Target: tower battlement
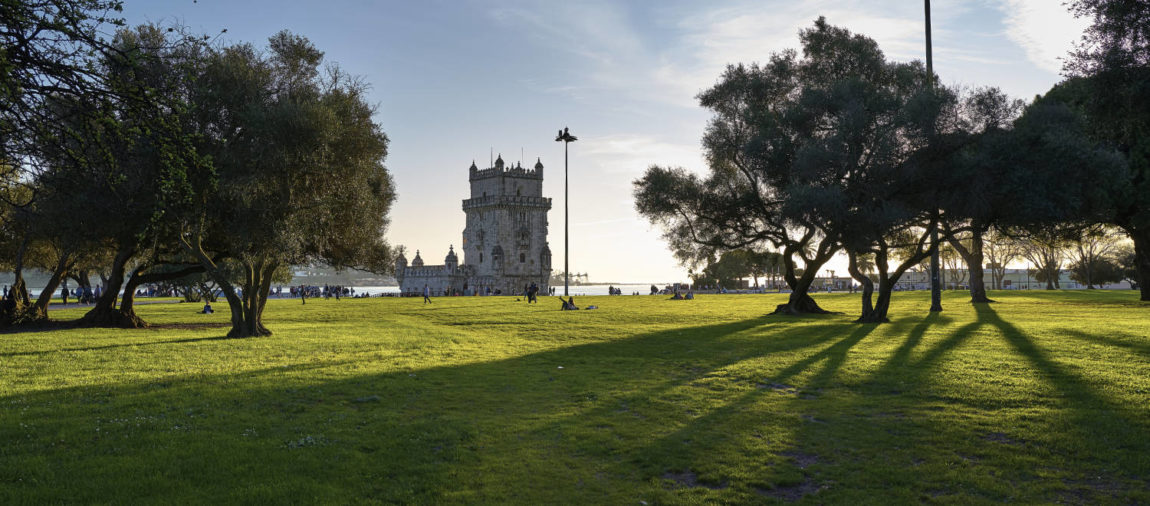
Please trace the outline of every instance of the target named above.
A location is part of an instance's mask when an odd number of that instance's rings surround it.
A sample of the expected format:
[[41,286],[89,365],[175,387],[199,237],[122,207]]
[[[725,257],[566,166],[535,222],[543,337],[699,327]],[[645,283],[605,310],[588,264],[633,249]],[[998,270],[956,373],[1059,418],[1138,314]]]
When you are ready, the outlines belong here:
[[543,180],[543,164],[538,160],[534,167],[530,168],[524,167],[519,163],[513,165],[505,164],[500,154],[492,167],[481,169],[477,167],[474,160],[469,168],[469,181],[474,181],[482,179],[501,177],[513,177]]

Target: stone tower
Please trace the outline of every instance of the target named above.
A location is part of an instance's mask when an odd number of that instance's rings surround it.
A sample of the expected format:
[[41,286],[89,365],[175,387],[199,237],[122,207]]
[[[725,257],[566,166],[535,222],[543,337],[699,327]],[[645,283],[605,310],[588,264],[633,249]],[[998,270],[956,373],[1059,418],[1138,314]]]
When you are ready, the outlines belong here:
[[535,282],[545,293],[551,273],[551,254],[547,240],[547,213],[551,207],[551,199],[542,196],[543,164],[538,160],[533,169],[506,165],[500,155],[491,168],[478,169],[473,161],[469,169],[470,197],[462,202],[462,207],[466,215],[466,223],[463,235],[463,263],[474,269],[472,281],[478,289],[490,288],[508,294],[521,293],[525,285]]

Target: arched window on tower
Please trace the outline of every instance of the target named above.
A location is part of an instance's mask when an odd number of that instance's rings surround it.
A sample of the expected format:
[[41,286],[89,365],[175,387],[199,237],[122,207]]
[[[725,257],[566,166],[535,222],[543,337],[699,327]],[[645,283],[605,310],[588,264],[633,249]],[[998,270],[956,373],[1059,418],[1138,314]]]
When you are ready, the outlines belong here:
[[525,263],[526,259],[526,257],[524,253],[521,253],[520,256],[520,261],[521,263]]

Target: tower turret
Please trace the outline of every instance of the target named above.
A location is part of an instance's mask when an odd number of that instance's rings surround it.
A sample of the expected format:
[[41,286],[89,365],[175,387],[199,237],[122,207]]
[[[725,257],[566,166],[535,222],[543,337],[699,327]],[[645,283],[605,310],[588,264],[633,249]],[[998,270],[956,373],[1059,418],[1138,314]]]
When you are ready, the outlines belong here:
[[453,244],[449,248],[449,252],[445,258],[445,265],[449,271],[454,271],[458,266],[458,258],[456,254],[453,249]]
[[423,267],[424,263],[420,255],[420,253],[418,249],[416,255],[414,258],[411,263],[411,266],[414,267],[418,268],[419,267]]

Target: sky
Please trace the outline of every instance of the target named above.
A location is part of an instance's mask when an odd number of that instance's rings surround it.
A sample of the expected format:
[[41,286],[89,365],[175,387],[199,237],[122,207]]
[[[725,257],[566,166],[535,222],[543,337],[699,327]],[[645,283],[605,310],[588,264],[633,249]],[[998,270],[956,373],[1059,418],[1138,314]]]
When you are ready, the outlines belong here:
[[[123,14],[128,23],[179,24],[226,42],[249,42],[264,48],[268,37],[285,28],[312,41],[330,63],[372,85],[368,98],[377,106],[376,119],[391,141],[386,164],[394,178],[399,196],[390,214],[389,243],[420,251],[427,264],[441,263],[450,245],[460,246],[465,217],[460,204],[468,195],[467,170],[473,160],[482,168],[490,165],[491,154],[531,166],[538,158],[545,166],[544,195],[551,198],[549,241],[557,273],[564,264],[563,213],[563,144],[554,141],[556,130],[567,126],[580,139],[569,146],[570,269],[597,282],[685,282],[688,268],[677,263],[656,228],[635,212],[631,185],[651,164],[706,171],[699,142],[710,116],[695,97],[716,83],[726,64],[764,62],[772,53],[799,46],[797,33],[822,15],[831,23],[874,38],[892,61],[925,60],[923,3],[904,0],[764,0],[652,1],[436,0],[408,1],[330,0],[315,2],[276,0],[125,0]],[[937,0],[932,2],[933,64],[943,83],[968,87],[995,86],[1028,101],[1060,81],[1061,60],[1080,37],[1087,22],[1073,18],[1059,0]]]

